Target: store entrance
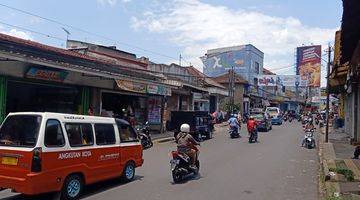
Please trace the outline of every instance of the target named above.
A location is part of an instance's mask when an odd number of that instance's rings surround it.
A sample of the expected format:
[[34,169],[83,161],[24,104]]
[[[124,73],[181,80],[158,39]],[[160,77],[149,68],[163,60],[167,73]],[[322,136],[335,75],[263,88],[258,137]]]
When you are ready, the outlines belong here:
[[74,87],[68,87],[35,83],[28,82],[12,81],[8,81],[7,89],[6,112],[48,112],[71,113],[78,113],[80,106],[81,99],[80,90]]
[[128,121],[133,125],[142,125],[146,122],[147,118],[147,107],[146,105],[147,101],[147,97],[128,95],[116,93],[106,92],[102,92],[102,110],[101,112],[103,116],[113,116],[119,118],[124,119]]

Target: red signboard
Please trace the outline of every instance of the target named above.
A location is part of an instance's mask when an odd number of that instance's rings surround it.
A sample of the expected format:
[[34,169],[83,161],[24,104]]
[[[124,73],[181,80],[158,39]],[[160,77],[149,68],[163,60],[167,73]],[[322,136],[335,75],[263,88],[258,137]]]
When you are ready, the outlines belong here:
[[313,87],[320,87],[321,73],[321,46],[319,45],[315,46],[298,47],[297,50],[297,69],[298,73],[300,76],[302,81],[307,80],[308,84],[308,86]]

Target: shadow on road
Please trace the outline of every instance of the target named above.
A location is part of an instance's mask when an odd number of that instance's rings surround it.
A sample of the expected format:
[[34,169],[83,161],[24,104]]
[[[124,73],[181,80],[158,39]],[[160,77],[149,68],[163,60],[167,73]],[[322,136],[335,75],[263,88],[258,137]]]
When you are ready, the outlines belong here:
[[[118,187],[130,183],[128,182],[123,181],[119,178],[115,178],[107,181],[100,182],[93,184],[85,186],[83,193],[83,194],[80,199],[86,198],[99,193],[105,192],[110,189]],[[46,193],[48,194],[43,194],[39,195],[31,196],[20,194],[5,198],[1,199],[2,200],[35,200],[33,199],[40,200],[58,200],[59,198],[59,193]],[[134,179],[132,182],[136,181],[140,181],[144,178],[141,176],[135,175]]]
[[200,174],[196,175],[189,175],[185,177],[184,178],[181,182],[176,183],[172,181],[171,184],[174,185],[184,184],[190,181],[194,181],[199,180],[204,177],[200,176],[202,175]]

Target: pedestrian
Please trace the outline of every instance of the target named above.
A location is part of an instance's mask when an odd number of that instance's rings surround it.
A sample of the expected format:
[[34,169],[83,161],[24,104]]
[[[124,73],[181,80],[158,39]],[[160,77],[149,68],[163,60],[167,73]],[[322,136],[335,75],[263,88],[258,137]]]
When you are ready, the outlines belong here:
[[355,149],[354,153],[354,157],[351,158],[353,159],[359,159],[360,153],[360,146],[357,146]]

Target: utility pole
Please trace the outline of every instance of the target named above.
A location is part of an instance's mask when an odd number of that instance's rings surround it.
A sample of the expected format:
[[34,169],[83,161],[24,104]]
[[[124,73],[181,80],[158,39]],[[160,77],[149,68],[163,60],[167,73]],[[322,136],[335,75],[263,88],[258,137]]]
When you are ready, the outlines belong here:
[[182,58],[181,53],[179,56],[179,66],[181,66]]
[[326,125],[325,138],[325,142],[328,142],[329,126],[329,112],[330,94],[329,89],[330,83],[329,85],[330,74],[331,56],[331,47],[329,43],[328,48],[328,55],[327,72],[327,80],[326,91],[327,95],[326,102]]

